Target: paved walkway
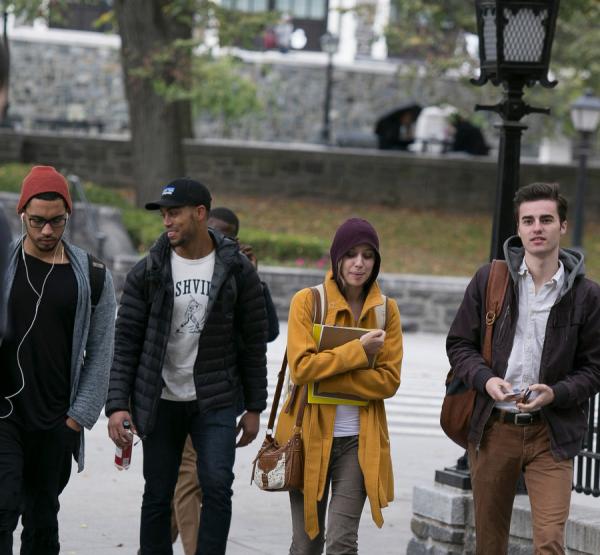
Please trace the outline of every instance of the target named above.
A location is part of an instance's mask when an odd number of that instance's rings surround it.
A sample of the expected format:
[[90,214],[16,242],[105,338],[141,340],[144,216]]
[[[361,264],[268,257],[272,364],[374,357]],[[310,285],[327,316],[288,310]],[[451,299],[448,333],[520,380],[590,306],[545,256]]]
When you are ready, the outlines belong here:
[[[412,494],[413,486],[432,484],[435,470],[453,464],[463,452],[435,429],[447,366],[444,348],[444,336],[428,334],[406,334],[401,388],[396,398],[387,402],[390,415],[391,445],[395,476],[395,501],[384,511],[385,525],[379,530],[371,520],[369,508],[365,508],[359,534],[360,553],[404,554],[411,535],[410,529]],[[106,419],[102,417],[92,431],[86,434],[86,470],[79,475],[74,474],[61,499],[62,508],[60,513],[62,554],[75,555],[135,555],[138,544],[139,516],[143,484],[141,473],[142,453],[141,444],[134,449],[132,467],[127,471],[119,472],[113,467],[114,447],[106,435]],[[263,429],[254,444],[238,451],[235,468],[236,480],[234,485],[233,516],[227,555],[282,555],[287,553],[291,534],[288,494],[263,492],[250,485],[251,463],[264,433]],[[274,384],[285,346],[285,323],[281,338],[269,346],[269,383]],[[180,543],[174,546],[175,555],[183,554]],[[598,505],[598,501],[587,498],[583,502]],[[14,550],[17,554],[18,538],[16,534]],[[584,497],[576,495],[578,503]]]

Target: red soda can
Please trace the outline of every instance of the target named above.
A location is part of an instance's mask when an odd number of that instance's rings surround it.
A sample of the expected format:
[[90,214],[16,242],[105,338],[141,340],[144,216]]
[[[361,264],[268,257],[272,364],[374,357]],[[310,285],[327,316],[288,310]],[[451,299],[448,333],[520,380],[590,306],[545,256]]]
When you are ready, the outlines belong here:
[[[130,442],[125,448],[116,447],[114,463],[118,470],[125,470],[129,468],[131,462],[133,442]],[[125,420],[123,423],[123,427],[131,434],[130,430],[131,426],[129,421]]]

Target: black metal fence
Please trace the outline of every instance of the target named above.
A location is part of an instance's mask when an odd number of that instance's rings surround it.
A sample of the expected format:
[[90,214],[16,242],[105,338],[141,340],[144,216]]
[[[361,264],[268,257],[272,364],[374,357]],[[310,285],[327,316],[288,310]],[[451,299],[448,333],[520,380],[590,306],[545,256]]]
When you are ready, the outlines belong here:
[[581,451],[575,459],[574,464],[574,481],[573,488],[576,492],[596,497],[600,497],[600,440],[598,436],[600,429],[599,417],[600,397],[600,393],[590,399],[588,422],[588,428],[585,435]]

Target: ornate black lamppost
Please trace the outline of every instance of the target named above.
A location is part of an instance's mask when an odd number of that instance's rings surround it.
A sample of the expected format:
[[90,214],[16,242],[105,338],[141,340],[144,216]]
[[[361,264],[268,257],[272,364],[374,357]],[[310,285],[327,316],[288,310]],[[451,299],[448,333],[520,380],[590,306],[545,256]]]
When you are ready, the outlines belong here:
[[540,113],[549,114],[549,109],[532,107],[523,101],[524,86],[532,87],[536,82],[549,89],[558,83],[548,79],[548,70],[559,4],[559,0],[475,0],[481,67],[480,78],[471,82],[480,87],[489,81],[503,87],[503,100],[494,106],[476,106],[475,110],[489,110],[498,113],[502,117],[497,183],[496,202],[492,236],[490,259],[504,259],[502,247],[505,240],[515,232],[512,200],[519,185],[521,134],[528,127],[520,123],[521,118],[530,113]]
[[571,105],[571,116],[574,127],[579,133],[579,142],[577,154],[579,160],[577,178],[576,198],[572,242],[572,246],[579,250],[583,250],[584,210],[585,193],[587,184],[587,160],[590,148],[591,138],[597,127],[600,120],[600,98],[594,97],[589,90]]
[[323,110],[323,123],[321,131],[321,139],[323,143],[328,144],[331,138],[330,111],[333,80],[333,55],[337,52],[339,40],[337,36],[329,32],[325,32],[320,39],[321,50],[327,54],[326,83]]
[[[521,134],[528,127],[519,121],[528,113],[540,113],[549,114],[549,109],[532,107],[523,101],[524,88],[533,86],[537,82],[548,88],[554,87],[558,82],[548,80],[548,69],[559,4],[559,0],[475,0],[481,71],[480,78],[471,82],[481,87],[490,80],[495,86],[503,85],[503,100],[494,106],[476,105],[475,109],[494,111],[502,117],[497,179],[496,200],[491,245],[490,259],[504,259],[503,242],[514,233],[513,197],[519,185]],[[455,467],[436,472],[435,481],[464,489],[471,489],[466,452],[457,462]]]

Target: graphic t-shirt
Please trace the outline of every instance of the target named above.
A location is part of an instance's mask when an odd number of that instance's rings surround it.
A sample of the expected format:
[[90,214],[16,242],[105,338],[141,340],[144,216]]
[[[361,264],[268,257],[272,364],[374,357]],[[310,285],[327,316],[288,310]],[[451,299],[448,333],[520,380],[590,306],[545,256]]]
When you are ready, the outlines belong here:
[[215,265],[215,251],[203,258],[195,260],[182,258],[172,250],[171,255],[171,264],[174,289],[174,303],[170,335],[162,371],[162,376],[165,383],[161,398],[174,401],[188,401],[196,399],[196,394],[193,373],[194,364],[197,356],[198,341],[205,322],[210,287]]

